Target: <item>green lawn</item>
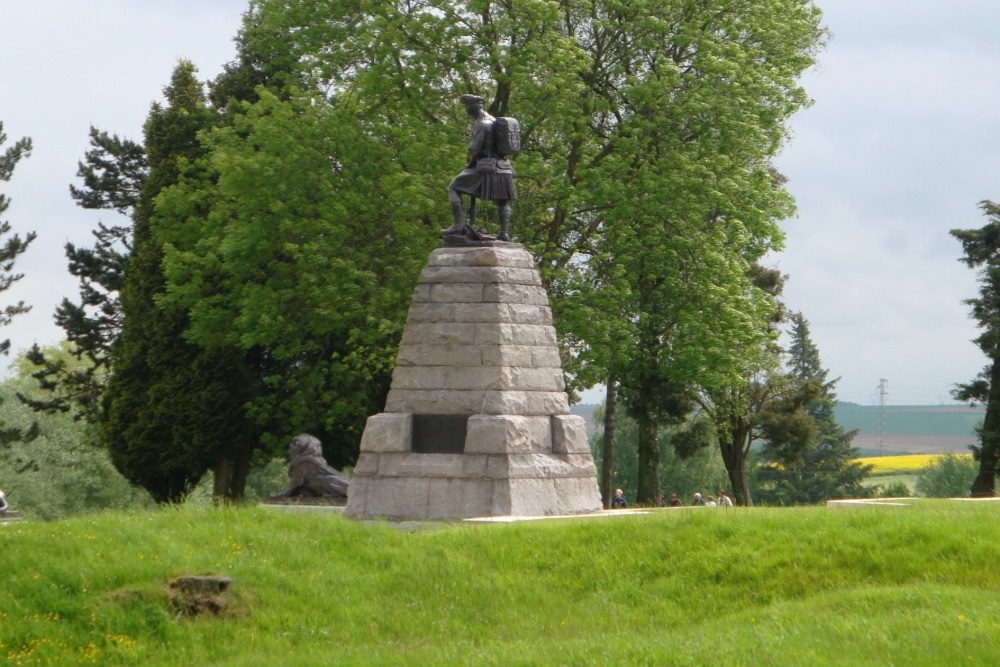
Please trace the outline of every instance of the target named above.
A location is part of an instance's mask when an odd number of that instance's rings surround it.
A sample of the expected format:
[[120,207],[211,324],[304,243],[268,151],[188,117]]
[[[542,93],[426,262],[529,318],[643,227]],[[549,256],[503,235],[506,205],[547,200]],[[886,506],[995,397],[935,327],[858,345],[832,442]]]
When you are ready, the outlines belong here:
[[[344,664],[633,665],[997,664],[1000,654],[1000,503],[920,501],[909,507],[680,509],[606,518],[495,524],[443,523],[406,526],[352,522],[333,515],[288,514],[268,509],[182,509],[99,515],[53,523],[18,523],[0,527],[5,585],[0,590],[0,664],[297,665]],[[222,573],[235,579],[233,608],[221,617],[183,618],[169,607],[166,583],[179,574]]]

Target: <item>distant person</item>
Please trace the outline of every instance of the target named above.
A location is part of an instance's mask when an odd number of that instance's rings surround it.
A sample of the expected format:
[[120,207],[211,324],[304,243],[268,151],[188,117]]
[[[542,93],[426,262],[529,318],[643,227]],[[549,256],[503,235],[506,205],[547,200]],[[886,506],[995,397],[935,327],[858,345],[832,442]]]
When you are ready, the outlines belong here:
[[733,503],[731,498],[727,494],[725,490],[720,490],[718,493],[719,496],[718,501],[718,505],[721,507],[733,507]]
[[678,507],[682,505],[682,503],[676,493],[672,493],[668,503],[670,507]]
[[692,506],[704,506],[705,504],[701,493],[696,492],[693,496]]
[[663,494],[662,493],[657,495],[657,506],[662,507],[666,506],[666,502]]
[[6,500],[5,493],[0,489],[0,516],[4,515],[8,509],[8,505]]
[[717,504],[713,496],[710,495],[705,498],[705,503],[703,504],[707,507],[717,507]]
[[625,498],[621,489],[616,489],[614,496],[611,503],[611,508],[616,509],[627,508],[628,506],[627,500]]

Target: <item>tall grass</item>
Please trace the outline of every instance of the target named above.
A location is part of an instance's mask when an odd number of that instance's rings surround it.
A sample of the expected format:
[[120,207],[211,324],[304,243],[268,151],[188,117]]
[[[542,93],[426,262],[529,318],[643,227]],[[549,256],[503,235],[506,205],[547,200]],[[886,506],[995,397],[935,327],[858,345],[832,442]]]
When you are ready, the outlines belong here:
[[[265,509],[191,508],[97,515],[48,524],[21,523],[0,528],[5,583],[0,594],[0,660],[15,664],[505,664],[781,664],[995,664],[1000,657],[1000,504],[924,501],[908,507],[665,510],[646,515],[508,524],[444,524],[398,525],[352,522],[333,515],[287,514]],[[180,618],[168,605],[165,589],[170,578],[187,573],[218,573],[235,578],[233,607],[220,617]]]

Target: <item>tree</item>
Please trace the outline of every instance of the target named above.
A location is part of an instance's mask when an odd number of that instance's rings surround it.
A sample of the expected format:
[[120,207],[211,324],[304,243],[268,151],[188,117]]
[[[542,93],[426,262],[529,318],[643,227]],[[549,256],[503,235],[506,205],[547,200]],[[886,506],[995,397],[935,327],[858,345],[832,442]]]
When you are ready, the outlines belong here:
[[169,86],[164,90],[167,106],[153,105],[144,128],[148,173],[134,202],[132,250],[126,261],[120,296],[121,332],[111,351],[113,371],[103,398],[104,417],[100,426],[115,466],[133,483],[146,488],[157,502],[181,501],[209,468],[215,468],[217,482],[226,496],[233,476],[245,477],[254,442],[243,411],[257,381],[243,362],[243,351],[221,350],[207,351],[183,339],[188,323],[185,311],[160,305],[156,300],[164,291],[162,229],[164,222],[155,215],[154,199],[180,177],[184,162],[198,157],[203,151],[197,135],[213,123],[215,114],[206,106],[201,84],[194,77],[194,65],[181,61],[175,69]]
[[[661,429],[658,446],[662,464],[659,470],[658,487],[664,490],[665,494],[676,493],[685,505],[689,504],[694,492],[714,493],[716,489],[726,487],[727,474],[711,429],[711,425],[703,420],[693,420],[683,424]],[[617,453],[613,464],[612,489],[622,488],[629,502],[635,502],[638,479],[638,424],[626,415],[618,420],[614,446]],[[592,441],[592,448],[596,464],[603,467],[604,461],[603,433],[599,432]],[[600,418],[601,412],[600,408],[596,416]]]
[[989,222],[981,228],[969,230],[954,229],[949,233],[961,242],[965,255],[959,259],[972,269],[979,269],[980,283],[979,298],[965,300],[983,332],[974,340],[989,360],[985,369],[971,382],[958,385],[953,394],[959,400],[973,404],[986,404],[984,421],[978,432],[980,443],[972,447],[974,457],[979,462],[979,471],[971,487],[972,497],[990,497],[996,495],[996,482],[997,466],[1000,459],[1000,206],[991,201],[985,200],[979,203]]
[[[33,231],[22,237],[17,234],[7,237],[0,245],[0,293],[4,292],[24,276],[13,272],[15,261],[28,247],[37,235]],[[0,154],[0,182],[10,181],[16,166],[20,160],[29,156],[32,149],[32,143],[30,138],[23,137],[4,149],[7,138],[0,121],[0,146],[3,150]],[[38,433],[35,427],[31,427],[26,430],[8,426],[0,421],[0,442],[5,444],[18,439],[31,438]],[[9,324],[14,316],[28,311],[31,308],[20,301],[15,304],[7,304],[0,312],[0,326]],[[0,219],[0,238],[10,234],[12,227],[8,221]],[[0,192],[0,215],[4,214],[10,206],[10,200]],[[0,355],[9,353],[10,339],[0,341]]]
[[797,382],[781,368],[782,351],[776,341],[778,327],[785,315],[783,305],[777,300],[783,288],[786,277],[778,271],[754,264],[747,269],[748,276],[757,290],[770,298],[771,309],[766,319],[757,323],[757,337],[765,342],[754,346],[755,354],[747,357],[745,371],[729,382],[702,386],[696,398],[706,418],[713,422],[719,447],[730,478],[735,502],[748,507],[753,504],[749,482],[749,457],[754,443],[764,440],[787,460],[794,460],[814,435],[815,423],[804,412],[804,405],[815,396],[818,384]]
[[[21,397],[39,411],[73,410],[77,417],[107,426],[117,420],[135,435],[148,434],[149,439],[113,447],[130,451],[119,460],[136,464],[132,474],[156,477],[153,469],[166,459],[203,444],[203,454],[212,460],[215,497],[241,498],[252,453],[261,440],[256,433],[242,428],[251,422],[247,404],[263,378],[273,375],[265,358],[241,348],[214,349],[199,357],[198,346],[184,344],[186,313],[155,303],[160,298],[162,239],[171,232],[152,212],[152,203],[159,190],[194,167],[187,159],[197,155],[197,132],[215,123],[232,123],[242,99],[256,99],[256,86],[282,80],[281,72],[270,67],[270,62],[240,47],[239,55],[209,87],[215,110],[206,105],[200,85],[191,77],[181,82],[188,64],[180,64],[168,93],[199,99],[176,112],[154,108],[146,127],[148,144],[151,128],[159,134],[148,147],[91,128],[91,147],[80,166],[83,187],[71,186],[71,195],[85,208],[110,209],[138,221],[137,225],[99,225],[94,249],[67,246],[71,272],[81,277],[81,303],[64,300],[55,317],[73,343],[75,357],[89,360],[89,365],[69,364],[62,357],[48,358],[37,348],[29,356],[39,368],[35,375],[49,393],[44,397]],[[150,345],[179,360],[187,358],[186,373],[172,373],[168,363],[157,377],[150,354],[142,354],[144,335],[139,323],[144,319],[163,345],[148,338]],[[169,409],[175,411],[184,427],[163,427],[140,433],[135,419],[144,411],[147,418]],[[114,400],[106,388],[112,365],[116,373],[111,389],[119,392],[128,384],[121,372],[135,371],[131,386]],[[207,443],[214,435],[224,434],[226,424],[241,430],[239,441]],[[156,492],[160,500],[178,500],[183,492],[174,487]],[[203,463],[196,463],[181,487],[189,487]],[[126,311],[132,315],[129,325],[122,325]],[[120,363],[131,350],[133,363]],[[216,389],[225,401],[209,396]],[[157,167],[151,178],[149,162]]]
[[[55,319],[72,345],[72,356],[87,363],[74,363],[66,355],[48,356],[35,344],[26,357],[36,368],[34,374],[43,392],[32,397],[20,396],[22,400],[39,412],[72,411],[75,417],[93,424],[101,419],[101,402],[109,372],[111,350],[121,331],[122,317],[119,297],[132,239],[132,227],[130,219],[126,224],[107,224],[99,222],[97,231],[92,232],[97,241],[92,248],[79,247],[69,242],[65,247],[70,273],[80,279],[80,301],[76,304],[65,298],[56,310]],[[82,187],[70,186],[70,193],[79,206],[88,209],[107,210],[132,218],[148,174],[148,168],[144,147],[136,142],[90,127],[90,148],[76,173],[83,180]]]
[[[764,342],[760,325],[774,305],[748,278],[748,265],[781,242],[777,221],[793,212],[791,197],[776,181],[769,162],[786,138],[785,120],[808,101],[795,79],[809,65],[822,38],[818,9],[807,0],[784,0],[768,3],[679,0],[663,2],[386,2],[363,5],[335,0],[258,1],[252,7],[239,39],[246,49],[280,59],[294,84],[246,101],[241,121],[213,132],[205,179],[175,184],[159,201],[159,214],[173,217],[179,237],[167,247],[168,299],[191,313],[189,338],[209,347],[223,342],[260,347],[276,365],[276,384],[295,387],[294,398],[316,397],[337,406],[324,428],[345,439],[337,451],[355,452],[365,403],[379,404],[410,288],[448,213],[442,191],[461,165],[466,124],[455,100],[461,92],[487,96],[490,114],[521,117],[524,149],[517,161],[520,197],[514,233],[537,257],[552,294],[563,341],[595,365],[587,377],[619,379],[625,405],[641,423],[639,500],[651,501],[657,493],[659,425],[678,419],[696,385],[721,386],[742,375]],[[604,297],[614,299],[597,323],[561,316],[589,290],[595,299],[612,282]],[[294,414],[292,397],[276,395],[265,412]],[[624,323],[611,351],[598,349],[609,343],[610,319]],[[203,217],[191,201],[208,206]]]
[[808,322],[800,312],[790,315],[792,327],[787,365],[792,378],[801,383],[814,383],[819,393],[805,405],[805,412],[815,422],[817,429],[814,439],[805,443],[794,457],[776,450],[770,442],[760,454],[761,466],[756,475],[758,500],[770,504],[812,504],[836,497],[857,497],[865,495],[862,482],[872,467],[855,462],[859,451],[850,444],[858,430],[845,431],[836,420],[834,412],[836,401],[835,387],[838,379],[828,380],[828,371],[822,367],[819,350],[811,339]]

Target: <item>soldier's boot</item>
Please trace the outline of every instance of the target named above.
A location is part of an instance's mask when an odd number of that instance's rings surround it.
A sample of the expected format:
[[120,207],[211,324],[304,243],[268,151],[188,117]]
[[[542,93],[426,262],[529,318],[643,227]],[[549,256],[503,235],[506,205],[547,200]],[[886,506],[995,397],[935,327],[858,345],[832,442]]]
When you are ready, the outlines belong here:
[[509,204],[506,204],[501,206],[499,210],[500,224],[500,229],[497,238],[502,241],[510,241],[509,232],[509,227],[511,215],[511,210]]
[[453,216],[453,222],[452,226],[441,231],[441,235],[450,235],[463,233],[465,225],[465,216],[462,203],[461,201],[451,201],[451,208]]

